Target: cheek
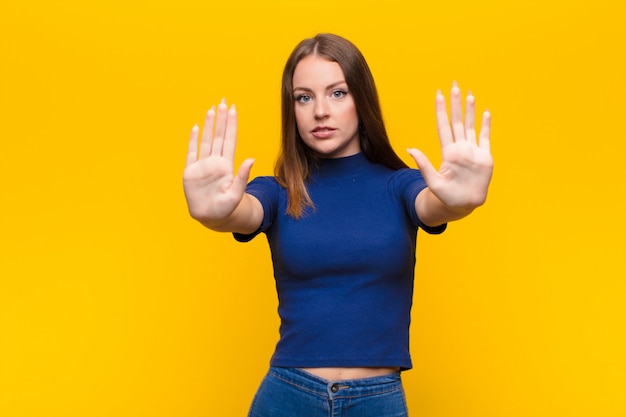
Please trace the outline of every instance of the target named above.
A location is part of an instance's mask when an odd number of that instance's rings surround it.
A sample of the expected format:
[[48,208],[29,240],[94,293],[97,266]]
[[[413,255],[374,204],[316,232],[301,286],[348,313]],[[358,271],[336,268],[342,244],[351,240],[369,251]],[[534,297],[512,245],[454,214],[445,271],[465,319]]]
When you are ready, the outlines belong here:
[[302,136],[302,132],[306,130],[306,123],[303,110],[296,107],[294,112],[296,124],[297,129],[301,136]]
[[350,106],[352,107],[346,108],[342,114],[342,118],[345,124],[352,127],[356,129],[357,128],[359,123],[358,117],[355,106]]
[[352,96],[347,96],[348,100],[344,101],[341,111],[341,115],[344,123],[351,125],[358,125],[358,117],[356,107]]

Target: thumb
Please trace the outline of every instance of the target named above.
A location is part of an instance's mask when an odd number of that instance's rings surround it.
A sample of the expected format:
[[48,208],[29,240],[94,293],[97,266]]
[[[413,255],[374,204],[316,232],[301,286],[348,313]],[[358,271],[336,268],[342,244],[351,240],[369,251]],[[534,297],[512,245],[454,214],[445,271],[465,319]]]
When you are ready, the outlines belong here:
[[234,191],[243,194],[247,185],[251,170],[252,166],[256,160],[249,158],[244,161],[240,166],[237,174],[234,179],[233,186]]
[[436,180],[437,176],[437,172],[429,160],[424,153],[417,149],[413,148],[410,148],[406,150],[413,158],[417,164],[419,169],[427,184],[430,184]]

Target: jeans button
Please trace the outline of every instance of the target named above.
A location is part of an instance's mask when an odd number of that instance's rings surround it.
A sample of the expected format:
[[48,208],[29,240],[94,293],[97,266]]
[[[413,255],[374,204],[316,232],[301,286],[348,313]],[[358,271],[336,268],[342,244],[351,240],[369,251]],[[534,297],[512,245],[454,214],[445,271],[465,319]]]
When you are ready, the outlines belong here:
[[333,393],[337,393],[339,390],[339,385],[336,383],[334,384],[330,387],[331,392]]

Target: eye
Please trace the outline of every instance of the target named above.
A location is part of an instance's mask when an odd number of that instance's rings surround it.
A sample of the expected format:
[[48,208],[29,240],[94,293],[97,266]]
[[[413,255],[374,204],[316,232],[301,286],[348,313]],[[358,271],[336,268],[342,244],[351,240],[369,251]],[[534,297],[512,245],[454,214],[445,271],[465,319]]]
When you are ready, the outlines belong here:
[[332,93],[332,97],[336,99],[340,99],[345,97],[348,93],[348,91],[344,90],[334,90]]
[[310,96],[306,94],[301,94],[295,97],[295,98],[298,103],[305,104],[311,101],[312,100],[311,96]]

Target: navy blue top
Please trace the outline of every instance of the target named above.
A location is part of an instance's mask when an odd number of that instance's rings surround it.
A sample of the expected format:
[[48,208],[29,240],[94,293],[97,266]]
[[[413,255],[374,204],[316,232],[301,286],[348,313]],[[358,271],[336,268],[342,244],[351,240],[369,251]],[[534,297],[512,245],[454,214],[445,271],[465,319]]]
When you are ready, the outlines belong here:
[[259,177],[250,182],[246,191],[262,203],[265,218],[257,232],[247,235],[233,234],[238,241],[249,241],[262,231],[266,234],[271,250],[279,302],[280,338],[271,361],[272,366],[293,367],[396,367],[407,369],[412,367],[409,349],[409,329],[414,277],[416,237],[418,226],[430,233],[442,233],[446,226],[429,227],[422,224],[415,211],[415,198],[426,186],[420,171],[412,169],[392,170],[382,165],[371,163],[362,153],[350,157],[322,160],[306,186],[315,207],[305,209],[303,216],[297,220],[286,214],[288,192],[271,177]]

